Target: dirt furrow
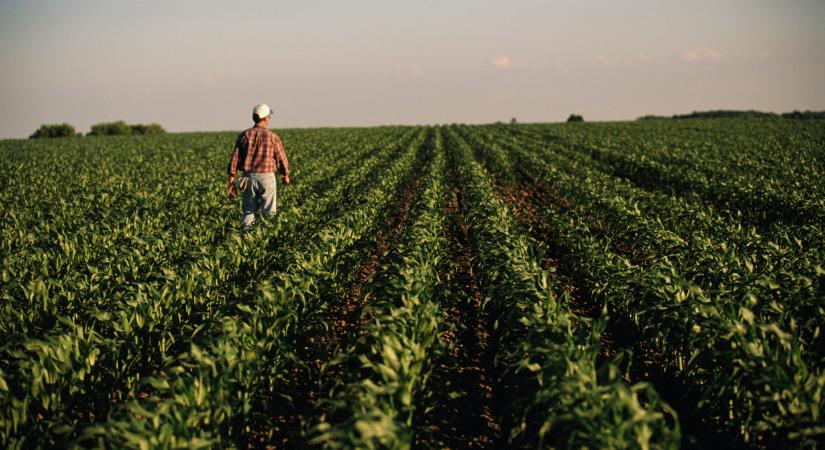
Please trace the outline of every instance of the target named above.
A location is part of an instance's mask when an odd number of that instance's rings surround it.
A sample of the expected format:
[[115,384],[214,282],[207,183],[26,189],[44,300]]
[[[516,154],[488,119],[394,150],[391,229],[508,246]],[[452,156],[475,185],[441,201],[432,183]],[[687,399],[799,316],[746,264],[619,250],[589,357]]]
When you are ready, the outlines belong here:
[[[362,289],[381,264],[385,263],[397,245],[398,240],[409,221],[409,211],[420,190],[420,171],[414,169],[407,181],[400,186],[391,205],[384,216],[384,222],[375,238],[368,237],[359,243],[360,248],[353,248],[354,255],[353,259],[358,265],[353,270],[327,313],[328,328],[318,329],[298,345],[299,353],[296,357],[303,363],[304,367],[296,367],[287,379],[283,391],[290,397],[281,401],[275,398],[270,422],[266,424],[266,431],[254,432],[246,444],[246,448],[292,448],[304,446],[302,434],[325,384],[337,375],[334,371],[326,370],[325,366],[346,344],[348,340],[356,338],[361,328],[361,312],[368,299]],[[422,167],[427,149],[421,149],[414,167]]]
[[[600,338],[602,359],[611,359],[620,352],[628,352],[630,356],[624,380],[629,383],[650,382],[667,403],[678,412],[683,433],[682,448],[724,448],[730,450],[746,448],[738,438],[721,431],[715,418],[704,418],[699,414],[695,394],[683,383],[676,379],[674,374],[668,372],[658,363],[660,356],[656,350],[648,345],[647,341],[633,332],[633,325],[611,316]],[[517,220],[532,237],[547,248],[548,253],[541,263],[553,274],[554,282],[571,294],[571,311],[578,315],[594,318],[601,317],[604,306],[590,296],[587,281],[579,279],[571,269],[560,263],[563,252],[558,249],[542,215],[546,213],[548,204],[558,212],[568,210],[542,193],[546,191],[538,183],[532,184],[523,181],[517,188],[497,184],[498,193],[512,208]]]
[[462,194],[459,188],[453,186],[447,207],[448,229],[451,257],[445,271],[443,282],[446,288],[441,291],[440,296],[444,311],[447,331],[442,337],[449,345],[448,358],[437,365],[431,384],[435,387],[438,407],[425,416],[424,421],[430,438],[420,444],[425,448],[499,448],[501,443],[501,429],[497,418],[494,394],[494,385],[497,378],[493,369],[490,331],[491,323],[482,307],[483,297],[473,272],[471,261],[472,249],[461,211]]
[[298,448],[305,447],[303,432],[314,409],[324,385],[337,374],[325,369],[325,365],[343,348],[347,341],[359,333],[361,309],[368,300],[362,292],[363,287],[396,246],[398,239],[409,221],[409,211],[419,190],[421,169],[425,163],[427,150],[421,149],[407,182],[401,184],[395,194],[395,199],[383,215],[384,221],[377,236],[364,238],[348,251],[355,266],[347,279],[334,295],[326,314],[326,327],[315,327],[299,348],[296,357],[296,366],[283,381],[283,386],[270,401],[267,421],[246,434],[246,441],[242,445],[248,448]]

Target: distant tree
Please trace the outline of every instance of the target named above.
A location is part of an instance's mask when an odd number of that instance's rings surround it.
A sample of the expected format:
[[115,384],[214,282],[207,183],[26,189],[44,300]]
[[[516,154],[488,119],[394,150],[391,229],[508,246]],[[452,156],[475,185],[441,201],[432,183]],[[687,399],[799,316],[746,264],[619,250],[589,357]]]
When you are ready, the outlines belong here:
[[[743,119],[760,118],[781,118],[796,120],[820,120],[825,119],[825,111],[803,111],[805,112],[796,111],[779,114],[772,112],[768,112],[753,110],[711,110],[709,111],[695,111],[689,114],[673,115],[672,118],[677,120],[686,119],[709,118],[739,118]],[[657,116],[645,116],[638,119],[653,118]]]
[[167,132],[159,124],[155,123],[151,123],[149,124],[136,124],[130,125],[133,134],[163,134]]
[[713,110],[709,111],[695,111],[689,114],[677,115],[672,116],[673,119],[684,119],[707,118],[773,118],[778,117],[776,113],[751,110]]
[[797,120],[821,120],[825,119],[825,111],[807,111],[801,112],[796,110],[788,113],[783,113],[782,116],[783,118]]
[[105,123],[99,123],[91,126],[90,132],[87,134],[90,136],[123,135],[128,135],[132,134],[132,128],[122,120],[118,121]]
[[644,116],[639,117],[635,120],[643,121],[650,120],[665,120],[669,119],[669,117],[656,115],[646,115]]
[[142,124],[134,124],[130,125],[121,120],[116,122],[99,123],[92,126],[88,136],[121,135],[133,135],[156,134],[162,134],[167,132],[158,123]]
[[512,118],[511,118],[509,123],[512,125],[514,125],[518,123],[516,118],[514,117]]
[[71,125],[67,123],[63,123],[61,124],[44,124],[40,126],[40,128],[30,135],[30,138],[43,138],[66,137],[76,136],[75,128]]
[[575,122],[584,122],[584,120],[582,116],[577,114],[572,114],[568,117],[567,121],[568,123]]

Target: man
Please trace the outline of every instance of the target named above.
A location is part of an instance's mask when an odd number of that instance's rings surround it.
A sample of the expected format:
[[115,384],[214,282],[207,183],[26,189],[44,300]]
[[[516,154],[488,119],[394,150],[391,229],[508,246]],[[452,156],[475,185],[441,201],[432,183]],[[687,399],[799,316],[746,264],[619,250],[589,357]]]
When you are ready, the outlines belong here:
[[290,169],[280,138],[267,128],[272,114],[270,107],[264,103],[253,107],[253,119],[255,125],[241,133],[236,140],[234,152],[228,166],[229,194],[234,199],[237,195],[238,188],[235,183],[237,172],[241,170],[246,180],[238,179],[242,191],[243,219],[243,230],[247,229],[255,222],[255,213],[260,211],[264,217],[276,213],[277,185],[275,175],[276,170],[280,172],[284,185],[290,185],[289,173]]

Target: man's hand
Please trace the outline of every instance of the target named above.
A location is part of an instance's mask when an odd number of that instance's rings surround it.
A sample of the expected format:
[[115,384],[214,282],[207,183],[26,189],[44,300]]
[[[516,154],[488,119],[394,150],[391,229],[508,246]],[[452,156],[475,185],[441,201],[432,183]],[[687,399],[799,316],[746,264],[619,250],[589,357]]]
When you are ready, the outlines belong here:
[[291,182],[289,176],[287,175],[283,175],[282,178],[283,183],[286,185],[290,185]]
[[234,182],[234,177],[230,176],[229,178],[228,189],[229,196],[233,199],[237,197],[237,193],[236,188]]

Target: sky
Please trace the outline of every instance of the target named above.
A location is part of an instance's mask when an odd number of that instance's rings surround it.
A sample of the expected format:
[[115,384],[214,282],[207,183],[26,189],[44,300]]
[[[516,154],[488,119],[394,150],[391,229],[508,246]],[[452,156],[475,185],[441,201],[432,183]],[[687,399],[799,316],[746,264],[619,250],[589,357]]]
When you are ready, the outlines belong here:
[[250,125],[252,106],[267,102],[276,111],[270,127],[365,126],[388,124],[484,123],[499,121],[558,122],[575,112],[588,120],[631,120],[645,114],[675,114],[707,109],[825,110],[825,0],[559,0],[551,1],[419,0],[415,2],[359,0],[281,2],[73,0],[0,0],[0,138],[28,137],[40,124],[68,122],[84,133],[94,123],[117,120],[138,123],[158,122],[169,131],[238,130]]

